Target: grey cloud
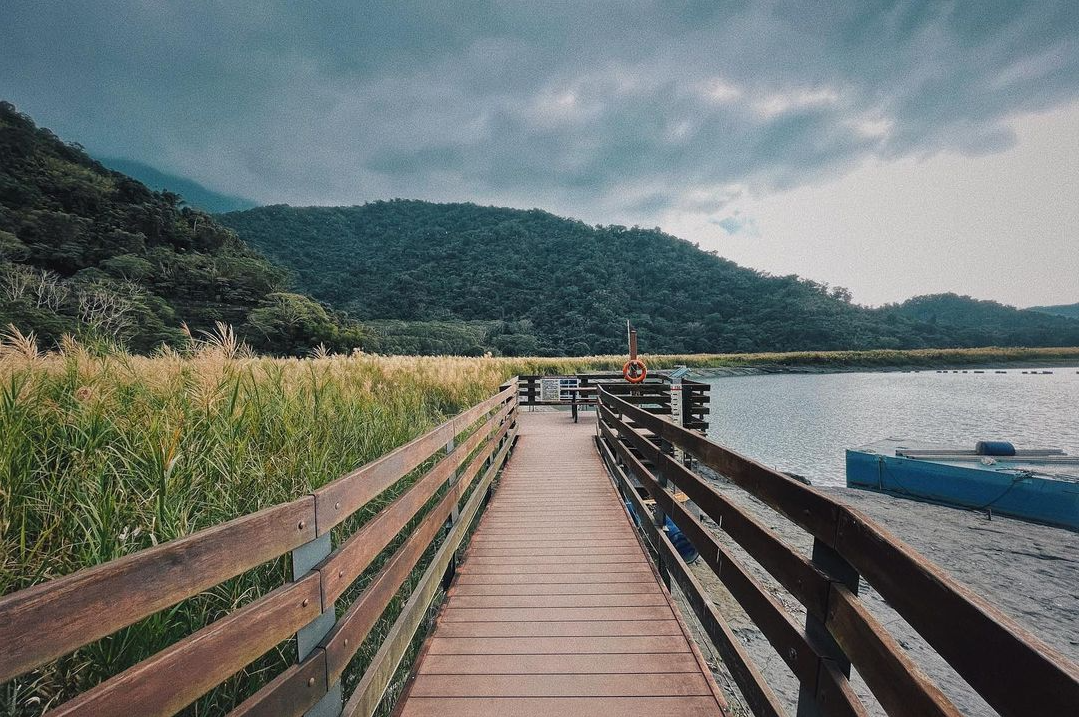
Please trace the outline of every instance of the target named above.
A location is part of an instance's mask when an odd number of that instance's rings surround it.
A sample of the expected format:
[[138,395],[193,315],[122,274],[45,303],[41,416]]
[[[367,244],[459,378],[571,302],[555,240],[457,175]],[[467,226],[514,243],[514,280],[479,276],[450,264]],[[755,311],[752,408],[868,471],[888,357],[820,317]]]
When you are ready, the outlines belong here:
[[997,152],[1014,141],[1003,120],[1017,113],[1046,109],[1079,97],[1079,6],[1072,2],[926,3],[862,2],[803,4],[682,2],[678,3],[356,2],[149,3],[124,1],[23,3],[7,1],[0,35],[0,93],[56,131],[102,154],[132,158],[267,202],[354,203],[393,195],[546,206],[596,220],[646,221],[670,206],[721,208],[733,185],[755,191],[798,185],[844,171],[868,156],[897,157],[951,150],[969,153]]

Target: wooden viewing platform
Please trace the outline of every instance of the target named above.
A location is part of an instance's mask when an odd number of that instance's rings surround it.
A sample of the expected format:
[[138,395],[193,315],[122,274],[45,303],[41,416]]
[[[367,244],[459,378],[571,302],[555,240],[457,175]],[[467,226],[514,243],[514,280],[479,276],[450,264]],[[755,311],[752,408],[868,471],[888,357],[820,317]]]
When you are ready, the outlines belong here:
[[[797,717],[860,717],[881,713],[911,717],[958,717],[961,712],[857,593],[866,582],[991,709],[1004,717],[1078,714],[1079,667],[862,512],[707,438],[708,385],[657,372],[634,386],[611,374],[516,377],[486,399],[377,459],[290,501],[0,597],[0,687],[14,699],[32,689],[39,671],[54,670],[89,644],[100,655],[131,625],[156,615],[167,622],[170,607],[274,563],[274,582],[235,607],[97,684],[76,685],[19,714],[156,716],[222,713],[237,717],[439,716],[725,715],[728,697],[756,717],[795,716],[773,691],[776,676],[760,669],[696,575],[706,575],[739,606],[798,682]],[[718,490],[704,467],[754,498],[813,542],[809,553],[792,547],[776,530]],[[726,676],[722,695],[667,589],[674,586],[697,635],[714,647]],[[225,705],[202,709],[199,702],[239,674],[248,686]],[[674,541],[700,554],[692,568],[683,561]],[[521,407],[561,404],[569,411],[522,412]],[[432,634],[424,633],[431,607],[440,608]],[[870,693],[857,693],[850,681],[854,669]]]
[[496,492],[478,526],[419,664],[400,713],[404,717],[596,715],[724,715],[724,700],[645,552],[596,450],[594,422],[572,423],[562,411],[521,414],[518,442]]

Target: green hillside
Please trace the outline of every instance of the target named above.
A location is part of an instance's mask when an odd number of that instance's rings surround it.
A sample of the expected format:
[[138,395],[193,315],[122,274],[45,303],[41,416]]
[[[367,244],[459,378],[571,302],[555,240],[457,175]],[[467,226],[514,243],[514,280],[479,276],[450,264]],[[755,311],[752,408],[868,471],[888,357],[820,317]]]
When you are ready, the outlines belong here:
[[0,103],[0,330],[12,325],[24,332],[34,331],[45,345],[55,344],[65,334],[123,344],[134,350],[147,351],[161,343],[184,342],[183,323],[196,335],[220,322],[231,324],[254,348],[275,353],[300,353],[321,342],[342,350],[363,343],[360,330],[305,296],[288,292],[287,272],[250,248],[208,214],[182,205],[178,194],[153,191],[134,179],[110,170],[88,156],[79,146],[66,144],[7,103]]
[[847,292],[793,276],[775,277],[741,267],[658,230],[589,225],[541,211],[395,200],[350,207],[265,207],[218,217],[251,244],[293,270],[302,289],[361,319],[396,320],[381,338],[386,348],[443,350],[450,345],[465,353],[487,348],[506,354],[576,355],[624,351],[624,322],[627,317],[639,328],[642,348],[652,352],[728,352],[942,347],[1079,345],[1079,322],[951,295],[917,298],[900,305],[871,309],[851,304]]
[[1038,306],[1029,307],[1029,311],[1077,319],[1079,319],[1079,302],[1072,304],[1060,305]]

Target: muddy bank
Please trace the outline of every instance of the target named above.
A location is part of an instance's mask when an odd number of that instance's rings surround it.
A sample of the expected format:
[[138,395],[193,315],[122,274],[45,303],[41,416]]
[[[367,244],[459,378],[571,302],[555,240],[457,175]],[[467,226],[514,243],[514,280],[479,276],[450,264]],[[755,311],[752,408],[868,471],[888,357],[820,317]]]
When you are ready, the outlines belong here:
[[[990,521],[984,514],[922,503],[845,488],[827,488],[821,490],[869,515],[958,580],[1070,659],[1079,661],[1079,533],[994,516]],[[859,596],[913,660],[931,677],[964,714],[982,716],[996,714],[863,579]],[[711,592],[712,598],[793,715],[797,697],[797,682],[774,650],[702,561],[693,566],[697,577]],[[713,482],[724,493],[778,533],[788,544],[809,556],[812,540],[806,533],[721,477]],[[712,524],[714,531],[801,625],[804,621],[805,610],[759,566]],[[737,701],[737,690],[714,652],[708,655],[706,637],[698,641],[715,667],[718,681],[734,699],[735,714],[749,714]],[[873,714],[884,714],[862,680],[854,673],[852,683]]]

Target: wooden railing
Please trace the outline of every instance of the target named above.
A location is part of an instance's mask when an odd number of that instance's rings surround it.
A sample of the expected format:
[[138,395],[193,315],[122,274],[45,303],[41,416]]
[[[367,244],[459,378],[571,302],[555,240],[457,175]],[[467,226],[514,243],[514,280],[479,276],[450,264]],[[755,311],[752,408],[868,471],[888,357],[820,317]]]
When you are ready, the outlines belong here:
[[[915,665],[895,639],[857,598],[859,577],[864,578],[987,703],[1005,717],[1076,714],[1079,704],[1079,668],[866,516],[820,492],[647,411],[602,386],[599,392],[599,451],[640,519],[641,528],[659,557],[661,575],[676,582],[727,666],[751,710],[757,716],[786,714],[768,683],[660,527],[669,516],[775,649],[801,684],[798,715],[865,715],[866,709],[848,683],[852,663],[887,714],[916,717],[960,714],[939,688]],[[812,558],[805,557],[670,454],[675,446],[768,505],[813,537]],[[801,626],[718,537],[667,490],[681,489],[732,541],[741,547],[806,609],[806,623]],[[655,522],[631,481],[632,475],[655,500]]]
[[[512,380],[494,396],[384,456],[291,503],[274,506],[185,537],[0,598],[0,684],[284,554],[292,553],[293,580],[193,633],[160,652],[88,690],[49,713],[59,715],[169,715],[178,712],[282,642],[296,636],[297,661],[233,711],[233,715],[299,715],[321,703],[331,714],[370,715],[375,711],[459,548],[516,436],[517,384]],[[448,532],[342,710],[340,680],[345,668],[403,584],[448,525]],[[388,505],[334,548],[329,531],[432,459],[438,461]],[[411,521],[422,515],[419,523],[338,619],[335,603]]]
[[[656,415],[672,415],[672,383],[667,373],[661,371],[652,373],[644,383],[634,385],[624,381],[621,373],[587,373],[555,376],[537,375],[523,375],[518,377],[519,393],[518,398],[520,406],[569,405],[576,420],[579,407],[597,405],[596,390],[601,384],[607,391],[615,393]],[[707,418],[709,411],[709,384],[687,379],[681,379],[682,403],[682,425],[689,429],[706,431],[708,426]],[[557,398],[546,397],[542,389],[542,381],[568,380],[571,385],[559,389]]]

